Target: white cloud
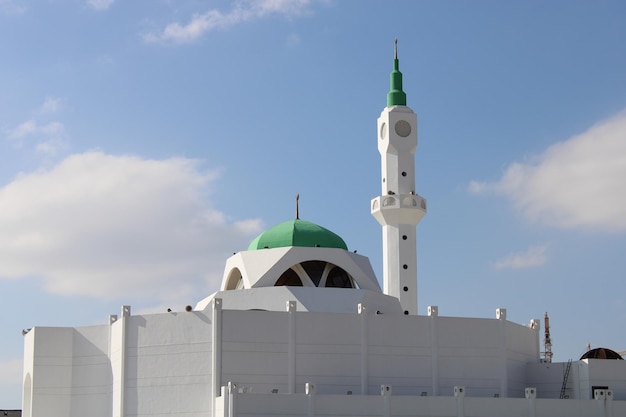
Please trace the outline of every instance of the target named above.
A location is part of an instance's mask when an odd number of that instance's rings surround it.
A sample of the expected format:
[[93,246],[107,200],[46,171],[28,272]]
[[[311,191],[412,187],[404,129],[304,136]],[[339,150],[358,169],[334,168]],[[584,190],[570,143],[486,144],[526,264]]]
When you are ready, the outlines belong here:
[[14,0],[0,0],[0,11],[3,12],[11,14],[18,14],[23,13],[27,10],[25,6],[21,5],[18,5],[16,1]]
[[62,134],[65,130],[63,124],[55,121],[42,125],[37,124],[34,120],[30,120],[23,123],[12,129],[9,129],[6,133],[7,139],[21,139],[31,135],[42,134],[48,136],[52,136]]
[[481,194],[491,192],[508,197],[519,211],[529,220],[550,226],[569,229],[578,228],[615,232],[626,232],[626,226],[626,154],[626,110],[615,116],[595,125],[585,132],[558,143],[550,147],[540,155],[526,163],[514,163],[509,166],[499,181],[491,183],[472,181],[469,186],[470,192]]
[[59,111],[62,107],[63,99],[59,98],[51,97],[46,97],[43,104],[42,105],[40,111],[42,113],[55,113]]
[[548,245],[541,245],[539,246],[534,246],[529,248],[524,252],[519,252],[510,254],[494,262],[493,264],[496,269],[503,269],[507,268],[514,269],[521,269],[542,266],[548,261],[547,252]]
[[100,11],[107,10],[114,2],[114,0],[87,0],[87,4],[96,10]]
[[260,230],[260,220],[230,222],[225,214],[213,209],[206,197],[207,187],[217,176],[213,173],[200,172],[197,161],[187,159],[149,160],[128,156],[113,156],[98,152],[71,155],[51,169],[23,174],[0,189],[0,278],[41,277],[48,291],[60,294],[107,298],[131,296],[137,298],[149,298],[156,303],[185,298],[195,303],[198,290],[206,290],[207,283],[214,288],[220,283],[225,258],[232,253],[246,247],[251,237]]
[[143,36],[144,41],[153,43],[160,42],[182,43],[195,41],[207,32],[217,29],[224,29],[245,22],[263,18],[273,15],[281,15],[289,17],[302,15],[307,13],[312,0],[247,0],[237,2],[231,10],[226,13],[213,9],[201,14],[195,14],[187,24],[176,22],[168,24],[160,33],[148,33]]
[[35,147],[36,152],[44,155],[50,157],[55,156],[69,148],[67,141],[62,138],[53,138],[39,143]]
[[40,131],[46,135],[57,135],[63,132],[64,132],[65,129],[63,124],[59,122],[51,122],[47,124],[40,127]]
[[97,64],[103,67],[110,67],[115,66],[116,62],[115,58],[111,55],[107,54],[103,54],[98,56],[95,60],[96,64]]
[[68,144],[66,139],[65,128],[63,124],[57,121],[53,121],[45,124],[39,124],[32,119],[4,132],[7,139],[12,141],[17,148],[21,148],[30,137],[34,137],[37,142],[35,145],[35,150],[48,156],[56,155],[61,150],[67,148]]
[[286,42],[287,46],[292,47],[298,46],[301,42],[301,39],[299,35],[294,33],[288,35]]
[[[58,121],[39,122],[35,119],[31,119],[13,128],[5,131],[5,137],[14,143],[14,147],[21,148],[29,141],[34,143],[34,147],[37,152],[49,156],[54,156],[62,150],[68,148],[68,144],[66,132],[64,124]],[[59,112],[64,107],[64,100],[60,98],[50,97],[46,97],[43,103],[36,112],[38,118],[45,118],[46,115]]]
[[8,139],[20,139],[26,136],[36,133],[39,129],[35,121],[30,120],[19,125],[12,129],[7,130],[5,133]]

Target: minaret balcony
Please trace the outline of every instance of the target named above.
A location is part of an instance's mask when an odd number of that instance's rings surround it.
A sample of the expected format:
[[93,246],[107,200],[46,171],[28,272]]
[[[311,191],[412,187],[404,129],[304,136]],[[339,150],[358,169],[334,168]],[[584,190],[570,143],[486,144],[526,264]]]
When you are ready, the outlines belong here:
[[371,213],[381,225],[406,224],[418,224],[426,213],[427,209],[426,199],[416,194],[395,194],[376,197],[371,202]]

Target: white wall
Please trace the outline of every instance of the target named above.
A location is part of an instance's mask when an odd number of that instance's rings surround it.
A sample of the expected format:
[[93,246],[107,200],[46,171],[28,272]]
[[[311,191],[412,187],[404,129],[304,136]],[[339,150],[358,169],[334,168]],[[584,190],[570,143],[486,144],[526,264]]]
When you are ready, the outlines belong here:
[[226,396],[219,398],[220,405],[218,408],[225,411],[216,417],[228,416],[229,405],[233,406],[234,415],[242,417],[274,417],[278,415],[288,415],[293,417],[304,416],[334,417],[340,415],[346,416],[379,417],[456,417],[460,416],[471,417],[530,417],[539,416],[562,417],[593,417],[622,416],[626,415],[626,402],[616,401],[572,400],[510,398],[459,398],[451,396],[428,397],[416,396],[372,396],[364,397],[352,395],[314,395],[310,396],[303,394],[290,395],[272,394],[236,394],[232,397]]
[[[626,399],[626,361],[618,360],[609,360],[587,359],[572,362],[565,393],[568,398],[588,400],[592,398],[592,390],[594,386],[605,386],[614,392],[614,400],[622,401]],[[558,363],[551,363],[529,364],[527,368],[527,376],[528,384],[537,388],[537,398],[559,398],[567,363],[560,362]]]
[[[498,319],[474,319],[433,316],[407,316],[377,315],[364,308],[363,314],[299,312],[294,305],[291,312],[221,310],[214,324],[214,310],[169,313],[141,316],[124,316],[110,325],[76,328],[37,328],[25,338],[33,343],[33,360],[32,389],[36,399],[33,404],[33,416],[163,416],[182,414],[209,417],[213,409],[212,357],[220,354],[222,369],[216,376],[218,387],[232,380],[241,388],[260,394],[281,393],[304,393],[304,383],[315,383],[319,395],[353,393],[355,397],[362,393],[377,396],[381,385],[392,385],[394,396],[452,396],[454,386],[466,386],[466,397],[524,397],[524,389],[545,375],[540,368],[527,370],[527,364],[538,361],[537,330]],[[212,334],[217,334],[215,349]]]
[[[377,394],[382,384],[392,385],[397,395],[433,394],[435,388],[440,395],[452,395],[454,386],[460,385],[467,386],[467,396],[487,396],[502,395],[503,375],[510,379],[509,395],[523,398],[526,385],[526,363],[538,360],[535,330],[522,326],[493,319],[469,319],[445,317],[366,315],[334,313],[292,313],[295,323],[290,327],[290,314],[285,312],[256,312],[224,310],[222,335],[223,351],[223,382],[232,381],[257,393],[288,392],[290,388],[290,378],[295,381],[295,392],[303,392],[305,382],[315,383],[320,394],[344,394],[350,391],[359,395],[363,384],[366,388],[366,394]],[[437,320],[437,329],[433,336],[431,330],[432,320]],[[433,360],[433,337],[436,337],[436,356]],[[433,386],[433,375],[436,370],[438,383]],[[290,359],[289,350],[294,349],[294,357]]]
[[[564,376],[565,370],[567,363],[532,363],[527,365],[527,378],[529,386],[534,386],[537,390],[537,398],[559,398]],[[579,398],[576,394],[577,390],[573,389],[576,385],[576,379],[574,376],[574,369],[576,366],[575,363],[572,367],[567,386],[570,388],[565,393],[571,398]]]
[[72,363],[71,390],[72,400],[69,417],[83,417],[87,415],[94,417],[105,417],[111,415],[111,387],[112,375],[111,366],[108,355],[109,329],[108,325],[75,328],[72,334],[72,350],[73,354]]
[[176,413],[197,416],[210,416],[211,410],[211,319],[205,312],[191,311],[139,316],[126,317],[126,340],[124,368],[125,375],[124,408],[126,417],[141,416],[170,416]]
[[[31,378],[31,389],[33,400],[30,407],[31,416],[54,417],[83,416],[87,415],[95,417],[110,416],[111,392],[111,369],[108,357],[108,326],[94,326],[79,329],[36,327],[27,336],[27,351],[33,355],[25,363],[29,363],[27,373]],[[27,406],[25,416],[29,415]]]
[[622,360],[585,359],[579,362],[588,364],[589,386],[589,393],[593,386],[607,386],[614,392],[614,400],[626,400],[626,361]]

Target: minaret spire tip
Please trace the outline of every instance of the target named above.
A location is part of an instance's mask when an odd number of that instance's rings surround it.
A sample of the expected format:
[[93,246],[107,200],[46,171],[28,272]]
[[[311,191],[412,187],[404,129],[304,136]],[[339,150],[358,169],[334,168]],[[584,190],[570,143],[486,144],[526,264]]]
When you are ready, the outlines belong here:
[[406,95],[402,88],[402,74],[399,70],[399,62],[398,58],[397,49],[398,38],[395,38],[394,45],[394,53],[393,70],[390,76],[390,89],[387,95],[387,107],[396,106],[406,106]]

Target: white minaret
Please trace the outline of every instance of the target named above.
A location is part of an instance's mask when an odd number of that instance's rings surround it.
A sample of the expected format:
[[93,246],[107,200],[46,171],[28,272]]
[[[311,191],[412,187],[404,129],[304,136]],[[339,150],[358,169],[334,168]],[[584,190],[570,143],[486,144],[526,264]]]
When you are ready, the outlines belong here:
[[416,247],[416,226],[426,213],[426,200],[415,193],[415,165],[414,156],[417,145],[417,115],[406,104],[406,95],[402,89],[402,75],[399,69],[396,38],[394,49],[394,68],[390,76],[390,90],[387,96],[387,105],[378,119],[378,148],[381,155],[382,175],[382,191],[381,196],[374,198],[371,203],[371,213],[382,226],[383,236],[383,271],[384,293],[398,298],[405,314],[417,315],[417,270]]

